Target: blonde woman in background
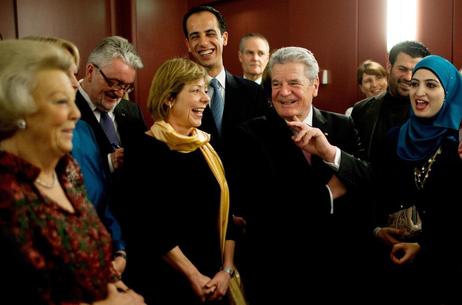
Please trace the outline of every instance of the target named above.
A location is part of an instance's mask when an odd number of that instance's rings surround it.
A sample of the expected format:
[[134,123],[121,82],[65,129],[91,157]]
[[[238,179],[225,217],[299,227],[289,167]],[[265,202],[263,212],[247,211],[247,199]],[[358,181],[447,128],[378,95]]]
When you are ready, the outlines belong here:
[[[371,60],[366,60],[360,64],[357,69],[357,82],[360,89],[366,98],[374,96],[386,91],[388,85],[387,76],[387,72],[383,66],[379,63]],[[346,110],[345,114],[350,115],[352,110],[352,106]]]

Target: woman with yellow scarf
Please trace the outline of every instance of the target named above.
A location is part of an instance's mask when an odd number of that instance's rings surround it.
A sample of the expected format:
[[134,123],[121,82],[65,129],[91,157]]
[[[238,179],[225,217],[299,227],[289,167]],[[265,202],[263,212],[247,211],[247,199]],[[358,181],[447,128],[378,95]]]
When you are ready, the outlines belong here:
[[[129,220],[126,226],[128,232],[127,241],[130,252],[130,266],[127,270],[128,281],[144,295],[148,304],[228,304],[227,290],[234,272],[234,246],[232,221],[228,222],[229,212],[229,192],[220,158],[209,143],[210,135],[198,129],[201,124],[204,111],[211,111],[207,106],[210,100],[207,94],[208,82],[205,69],[188,59],[176,58],[167,61],[157,70],[152,82],[147,106],[155,123],[126,153],[126,183],[131,192],[129,200],[125,200],[127,214],[124,218]],[[140,171],[151,173],[151,179],[141,179]],[[146,250],[153,247],[155,253]]]

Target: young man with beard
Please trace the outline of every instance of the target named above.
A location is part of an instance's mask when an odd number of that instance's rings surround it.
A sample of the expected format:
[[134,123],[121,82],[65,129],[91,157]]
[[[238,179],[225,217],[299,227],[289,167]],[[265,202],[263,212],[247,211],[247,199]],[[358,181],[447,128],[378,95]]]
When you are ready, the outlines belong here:
[[387,132],[393,127],[400,126],[408,119],[410,103],[409,96],[410,82],[413,68],[422,58],[431,54],[428,50],[422,43],[414,41],[405,41],[397,44],[389,51],[388,76],[388,90],[384,93],[377,96],[367,98],[355,104],[351,113],[362,142],[366,150],[369,161],[374,162],[381,159],[380,153],[384,151],[386,143]]

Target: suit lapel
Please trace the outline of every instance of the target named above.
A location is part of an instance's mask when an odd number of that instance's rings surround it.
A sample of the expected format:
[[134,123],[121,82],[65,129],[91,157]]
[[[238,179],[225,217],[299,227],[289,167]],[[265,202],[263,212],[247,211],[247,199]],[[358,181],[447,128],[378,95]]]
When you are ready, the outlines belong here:
[[[329,137],[329,126],[327,120],[323,115],[320,110],[314,107],[312,107],[313,113],[313,121],[312,123],[313,127],[319,128],[325,135],[330,142]],[[317,156],[312,156],[312,165],[315,166],[320,167],[324,167],[326,166],[322,160],[322,159]]]
[[232,117],[234,109],[233,105],[234,103],[229,101],[233,101],[236,99],[235,94],[235,90],[238,86],[235,79],[233,75],[226,71],[226,76],[225,83],[226,81],[225,98],[225,109],[223,117],[223,126],[227,125],[226,121],[227,122],[229,122],[231,117]]
[[327,121],[326,119],[320,111],[320,110],[314,107],[312,107],[313,113],[313,121],[312,123],[313,127],[319,128],[326,136],[327,137],[329,136],[328,131],[329,128],[328,127]]
[[104,156],[109,153],[113,152],[112,146],[102,128],[84,97],[77,90],[76,99],[76,103],[81,113],[81,119],[87,122],[91,127],[94,133],[102,154]]

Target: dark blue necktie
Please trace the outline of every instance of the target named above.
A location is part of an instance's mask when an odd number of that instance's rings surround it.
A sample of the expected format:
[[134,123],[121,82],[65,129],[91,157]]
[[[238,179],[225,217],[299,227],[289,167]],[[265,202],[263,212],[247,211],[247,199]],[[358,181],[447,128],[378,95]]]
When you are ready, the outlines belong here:
[[217,79],[213,78],[210,83],[211,87],[214,89],[212,98],[211,103],[211,110],[219,133],[221,134],[222,122],[224,107],[224,101],[222,96],[220,92],[220,86]]
[[113,147],[117,147],[121,145],[120,144],[115,128],[114,123],[110,117],[109,117],[108,113],[104,111],[100,111],[100,124],[102,127],[107,137],[111,143]]

